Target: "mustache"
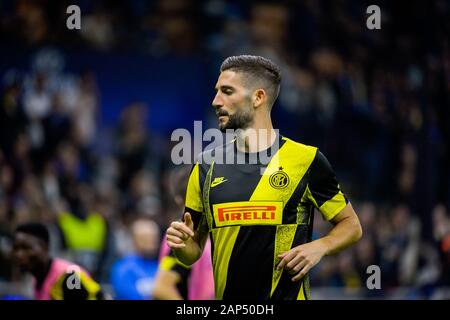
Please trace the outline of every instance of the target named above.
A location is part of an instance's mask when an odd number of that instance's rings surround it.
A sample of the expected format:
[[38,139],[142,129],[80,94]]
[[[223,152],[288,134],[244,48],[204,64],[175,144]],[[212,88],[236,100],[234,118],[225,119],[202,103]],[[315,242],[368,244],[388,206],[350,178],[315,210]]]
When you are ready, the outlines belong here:
[[217,117],[224,116],[229,116],[228,112],[221,110],[220,110],[216,111],[216,113]]

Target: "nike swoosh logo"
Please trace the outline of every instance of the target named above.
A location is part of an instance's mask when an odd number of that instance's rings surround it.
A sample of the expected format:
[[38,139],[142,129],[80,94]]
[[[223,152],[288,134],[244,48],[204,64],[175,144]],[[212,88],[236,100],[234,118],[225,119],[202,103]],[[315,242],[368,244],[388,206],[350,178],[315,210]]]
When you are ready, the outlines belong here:
[[216,181],[216,180],[211,183],[211,188],[216,187],[216,186],[221,184],[229,180],[225,179],[224,180],[220,180]]

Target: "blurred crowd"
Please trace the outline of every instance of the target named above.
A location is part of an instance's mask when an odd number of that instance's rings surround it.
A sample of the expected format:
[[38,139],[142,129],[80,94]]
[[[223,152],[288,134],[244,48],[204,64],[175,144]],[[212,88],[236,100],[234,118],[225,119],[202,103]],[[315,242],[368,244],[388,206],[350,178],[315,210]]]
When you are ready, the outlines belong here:
[[[288,137],[319,147],[333,165],[343,190],[349,197],[362,221],[365,236],[354,248],[336,256],[324,258],[312,273],[312,287],[343,287],[349,290],[362,290],[364,295],[382,297],[399,287],[416,288],[404,294],[411,298],[436,298],[436,287],[450,287],[450,45],[450,3],[446,1],[378,1],[382,13],[381,30],[368,30],[366,24],[368,1],[249,1],[217,0],[47,1],[12,0],[0,2],[0,38],[2,47],[32,51],[27,69],[20,70],[3,59],[2,89],[0,99],[0,281],[12,283],[23,281],[23,277],[10,261],[11,233],[18,224],[28,221],[42,221],[50,228],[53,255],[68,257],[82,265],[102,284],[111,284],[111,268],[117,260],[136,250],[132,230],[142,217],[157,223],[161,232],[181,214],[174,203],[171,182],[175,170],[170,160],[170,138],[153,131],[146,121],[150,107],[135,96],[124,106],[114,126],[103,126],[99,118],[103,98],[116,93],[101,91],[94,67],[75,73],[66,71],[64,54],[46,46],[79,52],[138,53],[153,59],[160,57],[204,57],[205,70],[215,76],[224,57],[242,53],[264,55],[280,65],[282,72],[282,91],[273,112],[274,124]],[[77,33],[66,29],[66,7],[75,2],[81,7],[83,27]],[[368,265],[380,265],[382,290],[365,290]],[[197,106],[203,111],[205,121],[215,127],[214,115],[208,106]],[[316,218],[315,237],[322,235],[329,226]]]

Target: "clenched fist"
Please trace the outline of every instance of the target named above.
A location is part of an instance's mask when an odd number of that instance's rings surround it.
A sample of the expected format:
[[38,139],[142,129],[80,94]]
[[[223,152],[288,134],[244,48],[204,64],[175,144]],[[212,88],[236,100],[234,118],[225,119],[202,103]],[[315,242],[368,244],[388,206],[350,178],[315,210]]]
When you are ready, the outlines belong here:
[[166,233],[167,242],[170,248],[175,249],[186,248],[186,241],[187,241],[194,236],[194,224],[191,217],[190,213],[186,212],[184,216],[184,222],[178,221],[172,222]]

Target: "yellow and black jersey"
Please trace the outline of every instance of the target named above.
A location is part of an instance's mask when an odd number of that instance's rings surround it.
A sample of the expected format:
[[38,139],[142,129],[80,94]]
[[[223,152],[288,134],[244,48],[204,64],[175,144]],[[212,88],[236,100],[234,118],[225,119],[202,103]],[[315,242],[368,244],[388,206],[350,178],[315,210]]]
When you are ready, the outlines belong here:
[[104,300],[105,298],[101,289],[100,285],[84,272],[81,272],[77,275],[75,275],[77,278],[76,284],[74,281],[74,273],[63,273],[51,287],[50,290],[50,296],[52,300]]
[[[311,241],[313,209],[318,208],[325,219],[330,220],[344,208],[348,201],[341,191],[335,175],[327,159],[314,147],[295,142],[279,135],[274,146],[261,153],[248,154],[238,151],[235,141],[204,153],[193,167],[187,188],[186,209],[192,215],[196,229],[200,232],[211,232],[212,251],[216,295],[216,299],[309,299],[309,282],[307,276],[297,282],[292,282],[292,276],[285,271],[275,269],[279,262],[278,255],[296,246]],[[220,159],[222,156],[224,161],[200,161],[206,158]],[[235,159],[234,164],[219,164],[231,159]],[[238,164],[238,160],[243,158],[246,164]],[[250,165],[251,157],[256,160]],[[264,157],[270,161],[261,161]]]

